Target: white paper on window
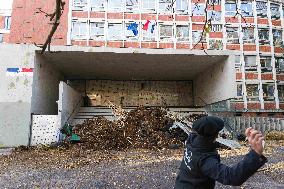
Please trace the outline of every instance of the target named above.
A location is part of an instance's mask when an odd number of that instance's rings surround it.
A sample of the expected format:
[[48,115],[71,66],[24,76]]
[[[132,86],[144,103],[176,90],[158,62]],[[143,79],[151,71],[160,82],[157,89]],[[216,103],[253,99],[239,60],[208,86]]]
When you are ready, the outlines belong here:
[[247,67],[255,67],[257,65],[256,62],[256,56],[244,56],[244,60],[246,68]]
[[139,11],[139,1],[137,0],[126,0],[126,10],[129,12],[135,12]]
[[204,16],[205,14],[205,6],[203,5],[196,4],[192,4],[192,13],[190,13],[194,16]]
[[118,23],[109,23],[108,26],[108,37],[107,35],[108,40],[121,40],[122,38],[122,24]]
[[155,9],[155,1],[151,0],[143,0],[142,3],[143,9],[154,11]]
[[148,23],[148,27],[146,28],[144,29],[146,30],[142,29],[143,42],[144,41],[155,41],[156,39],[155,40],[156,35],[157,27],[155,20],[149,20],[149,24],[148,21],[146,23],[142,23],[144,24]]
[[94,11],[101,11],[105,9],[103,8],[107,5],[105,5],[105,0],[91,0],[91,10]]
[[86,11],[87,9],[87,0],[73,0],[73,9],[75,10],[82,11]]
[[179,12],[188,13],[188,0],[176,0],[176,10]]
[[104,38],[104,23],[102,22],[91,22],[90,25],[90,38],[93,39],[97,38],[102,39]]
[[159,11],[164,13],[169,12],[171,12],[173,7],[172,2],[172,0],[159,0]]
[[113,10],[120,11],[124,2],[122,1],[124,0],[108,0],[108,8],[109,10]]

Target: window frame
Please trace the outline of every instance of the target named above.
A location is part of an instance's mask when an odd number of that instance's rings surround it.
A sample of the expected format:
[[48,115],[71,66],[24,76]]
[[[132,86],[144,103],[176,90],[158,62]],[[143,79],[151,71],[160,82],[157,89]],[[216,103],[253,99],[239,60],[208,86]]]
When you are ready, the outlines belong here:
[[[272,31],[273,45],[277,47],[279,47],[283,45],[283,41],[282,36],[283,30],[279,29],[274,29],[273,27]],[[275,36],[275,32],[273,31],[277,31],[281,33],[277,36]]]
[[[267,8],[267,2],[263,1],[256,1],[256,9],[257,15],[258,17],[267,18],[268,14],[267,16],[267,12],[268,8],[267,10],[268,6]],[[259,4],[263,4],[266,5],[258,8],[257,4],[259,3]],[[266,9],[263,9],[264,6]]]
[[[243,17],[251,17],[255,16],[253,14],[253,5],[251,1],[241,1],[240,10]],[[244,7],[244,5],[250,5],[250,10],[246,10],[245,12]]]
[[[139,34],[141,30],[141,24],[139,23],[137,23],[133,21],[131,22],[126,22],[125,25],[125,32],[124,30],[125,35],[126,36],[124,36],[126,40],[137,41],[139,40]],[[128,30],[127,27],[128,29],[128,25],[132,24],[135,23],[138,25],[137,31],[138,29],[138,33],[137,36],[134,35],[132,31],[133,30]],[[130,36],[128,33],[128,32],[132,34]]]
[[[189,4],[188,0],[185,0],[187,2],[185,4],[187,5],[182,5],[185,3],[183,2],[184,0],[176,0],[176,12],[180,14],[188,14],[189,12]],[[179,8],[177,5],[177,1],[181,1],[181,5]],[[185,8],[182,7],[186,6],[185,7]]]
[[[105,23],[103,22],[95,22],[91,21],[89,24],[89,31],[90,39],[104,39],[105,35]],[[103,33],[101,34],[95,34],[93,35],[91,31],[92,31],[92,24],[101,24],[103,25],[102,29],[103,27]],[[100,26],[99,28],[101,28]]]
[[[277,84],[278,98],[280,102],[284,102],[284,83],[279,83],[281,84]],[[282,90],[279,89],[282,88]]]
[[[270,43],[269,37],[269,29],[267,28],[258,28],[258,32],[259,44],[262,45],[269,45]],[[262,31],[264,31],[265,30],[268,34],[268,35],[261,35],[263,36],[267,38],[268,39],[261,38],[260,35]]]
[[[272,57],[270,56],[260,56],[260,63],[261,71],[264,72],[272,72],[273,69],[272,64]],[[266,61],[270,60],[269,61],[269,62]],[[264,67],[263,65],[264,62]]]
[[[89,27],[89,26],[87,21],[74,20],[72,21],[71,32],[71,38],[75,40],[80,40],[87,39],[87,35]],[[74,35],[73,30],[74,32],[75,24],[80,24],[79,29],[79,34]],[[82,34],[81,29],[82,31],[81,25],[84,24],[86,28],[85,29],[85,35]]]
[[[253,71],[257,70],[257,64],[256,57],[257,59],[256,55],[244,55],[244,60],[245,70],[253,70]],[[249,57],[254,57],[255,62],[256,63],[252,64],[251,63],[246,61],[246,60],[250,60]]]
[[[243,39],[243,43],[248,44],[255,43],[255,28],[253,27],[242,27]],[[253,31],[253,39],[249,38],[251,37],[245,38],[246,35],[245,34],[246,32],[245,31],[249,29]],[[249,34],[248,36],[250,36]]]
[[[80,11],[86,11],[88,6],[88,0],[74,0],[72,1],[72,5],[73,9],[71,10]],[[85,2],[82,2],[83,1]]]
[[[236,15],[237,11],[237,3],[235,1],[231,0],[227,0],[226,2],[225,0],[224,8],[225,12],[225,16],[232,16]],[[235,6],[235,10],[231,10],[232,9],[234,8]],[[231,8],[230,9],[229,11],[227,8]]]
[[[154,7],[149,6],[152,5],[151,2],[153,3],[153,0],[144,0],[142,2],[142,10],[148,12],[156,12],[157,8],[156,7],[155,0],[154,3]],[[148,4],[147,8],[145,5],[144,7],[144,3],[147,1],[147,6]]]
[[[168,24],[164,24],[160,23],[159,26],[159,40],[162,41],[172,41],[174,34],[173,25]],[[171,27],[171,36],[165,35],[161,35],[161,32],[163,27]],[[167,31],[166,32],[167,34]]]
[[[247,92],[246,96],[249,102],[250,101],[257,101],[261,100],[259,98],[260,93],[259,90],[260,92],[260,87],[258,83],[246,83],[246,92]],[[250,93],[249,88],[250,87],[254,87],[256,91],[252,91],[252,93]]]
[[[176,38],[178,42],[189,42],[190,38],[190,25],[176,25]],[[182,37],[178,37],[177,32],[178,34],[178,28],[187,28],[188,36],[184,37],[184,32],[180,32],[182,33]]]
[[103,5],[101,6],[99,6],[93,3],[93,0],[91,0],[90,3],[91,12],[92,11],[105,11],[105,7],[107,7],[107,4],[105,0],[101,0],[103,1]]
[[[127,1],[129,0],[125,0],[125,11],[128,12],[135,12],[135,13],[140,11],[140,1],[142,0],[134,0],[138,3],[137,4],[127,5]],[[129,8],[132,7],[132,9]],[[132,3],[132,0],[131,1]]]
[[11,28],[11,16],[5,16],[4,25],[4,29],[6,30],[10,30]]
[[[206,32],[203,33],[203,37],[201,41],[200,41],[202,34],[203,31],[201,30],[192,30],[192,35],[191,33],[192,38],[192,42],[193,44],[197,44],[198,42],[201,43],[206,43]],[[195,33],[198,33],[198,37],[196,39],[195,36],[194,37]],[[194,40],[197,39],[196,41]]]
[[[108,23],[107,26],[107,40],[110,41],[121,41],[123,38],[123,24],[121,23]],[[118,34],[111,37],[113,38],[110,38],[110,26],[113,25],[111,26],[116,25],[120,25],[120,29],[121,31],[120,33],[114,32],[114,33]]]
[[[263,97],[264,101],[271,101],[275,100],[275,87],[274,83],[263,83],[262,86]],[[270,94],[271,90],[270,92],[269,87],[272,87],[273,89],[273,93],[272,95]]]
[[[237,27],[230,27],[226,26],[226,39],[228,44],[238,44],[240,43],[239,38],[239,28]],[[236,29],[236,31],[234,31],[235,35],[236,34],[238,35],[234,38],[229,37],[229,35],[227,35],[232,33],[234,32],[232,32],[228,32],[228,29]]]
[[[192,10],[191,15],[194,16],[205,16],[205,5],[203,4],[196,4],[192,3],[191,6],[191,12]],[[200,9],[195,7],[202,7]],[[195,10],[199,11],[200,12],[195,12]],[[200,11],[204,10],[203,11],[203,12]],[[203,6],[203,10],[202,8]]]
[[[270,6],[271,19],[276,20],[280,20],[281,17],[280,12],[280,5],[275,3],[271,3]],[[278,9],[277,11],[275,8],[274,12],[272,9],[277,7],[278,6],[277,10]],[[273,13],[274,13],[276,12],[276,13],[274,16]]]

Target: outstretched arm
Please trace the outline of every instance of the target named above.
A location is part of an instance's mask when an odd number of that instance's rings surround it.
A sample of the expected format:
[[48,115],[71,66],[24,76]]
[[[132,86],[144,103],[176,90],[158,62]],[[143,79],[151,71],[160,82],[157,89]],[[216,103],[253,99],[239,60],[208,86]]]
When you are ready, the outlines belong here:
[[251,149],[249,153],[245,155],[244,159],[235,165],[231,167],[225,165],[220,163],[219,160],[213,157],[209,157],[205,159],[203,159],[200,163],[203,174],[223,184],[227,185],[231,185],[238,186],[242,184],[251,176],[263,165],[267,162],[267,159],[262,155],[263,149],[262,143],[263,137],[261,133],[251,128],[247,128],[246,133]]

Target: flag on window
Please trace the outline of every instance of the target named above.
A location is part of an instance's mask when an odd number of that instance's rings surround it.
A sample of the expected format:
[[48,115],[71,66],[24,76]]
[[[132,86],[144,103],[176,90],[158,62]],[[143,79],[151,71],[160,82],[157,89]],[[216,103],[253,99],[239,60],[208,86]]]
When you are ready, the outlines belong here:
[[150,22],[151,23],[148,19],[144,25],[143,23],[143,28],[142,29],[147,31],[149,27]]
[[138,24],[136,23],[131,23],[127,28],[127,30],[132,30],[133,33],[136,37],[138,34]]

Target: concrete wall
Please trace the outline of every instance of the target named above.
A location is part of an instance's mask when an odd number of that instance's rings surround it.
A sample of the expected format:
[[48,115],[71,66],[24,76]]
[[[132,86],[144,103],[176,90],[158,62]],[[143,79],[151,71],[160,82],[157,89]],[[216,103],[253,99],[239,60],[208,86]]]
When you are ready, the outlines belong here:
[[195,80],[193,81],[194,85],[194,99],[195,105],[200,106],[204,106],[206,102],[208,104],[236,97],[237,89],[235,79],[236,75],[234,65],[235,56],[231,55],[226,60],[222,62],[216,63],[204,72],[199,74]]
[[7,68],[33,68],[34,64],[34,47],[26,45],[14,45],[0,44],[0,147],[8,147],[22,145],[27,145],[29,140],[29,129],[31,118],[30,112],[32,91],[32,73],[27,74],[15,73],[11,74],[7,74]]
[[61,127],[68,121],[70,120],[71,121],[75,115],[77,113],[83,102],[82,97],[82,95],[74,89],[65,83],[64,82],[60,82],[59,87],[59,92],[58,111],[58,118],[59,118],[58,122]]
[[57,115],[58,111],[58,106],[57,102],[59,98],[59,84],[64,78],[64,76],[52,65],[47,62],[49,61],[45,59],[43,55],[37,54],[36,53],[35,60],[33,84],[32,103],[32,108],[31,112],[35,114],[48,115]]

